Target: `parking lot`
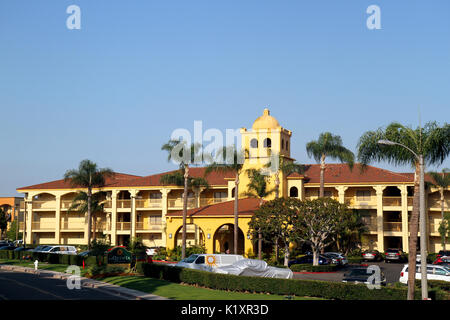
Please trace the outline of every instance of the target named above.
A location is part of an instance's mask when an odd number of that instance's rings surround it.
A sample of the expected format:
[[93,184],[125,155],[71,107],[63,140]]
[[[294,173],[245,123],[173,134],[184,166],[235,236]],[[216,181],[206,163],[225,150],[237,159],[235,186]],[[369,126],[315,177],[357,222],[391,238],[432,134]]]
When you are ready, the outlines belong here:
[[[331,281],[341,282],[343,278],[345,273],[356,267],[361,266],[356,264],[350,264],[336,272],[324,273],[294,273],[294,279],[316,280]],[[399,281],[400,273],[405,263],[387,263],[383,262],[372,262],[364,263],[364,265],[378,265],[386,277],[387,283],[394,283]]]

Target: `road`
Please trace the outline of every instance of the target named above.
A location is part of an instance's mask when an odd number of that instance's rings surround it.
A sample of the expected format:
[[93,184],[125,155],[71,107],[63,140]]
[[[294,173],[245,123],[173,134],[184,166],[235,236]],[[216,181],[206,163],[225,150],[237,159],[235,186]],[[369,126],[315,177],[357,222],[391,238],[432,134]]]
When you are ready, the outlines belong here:
[[125,298],[96,289],[83,287],[80,289],[67,289],[66,280],[57,279],[48,277],[40,277],[35,274],[0,270],[0,300],[124,300]]
[[[295,279],[320,280],[341,282],[345,273],[349,271],[352,268],[357,267],[357,265],[350,265],[342,269],[337,272],[331,273],[314,273],[298,274],[294,274]],[[400,275],[401,270],[404,264],[402,263],[396,263],[374,262],[368,262],[367,265],[378,265],[386,277],[387,283],[393,283],[398,282]]]

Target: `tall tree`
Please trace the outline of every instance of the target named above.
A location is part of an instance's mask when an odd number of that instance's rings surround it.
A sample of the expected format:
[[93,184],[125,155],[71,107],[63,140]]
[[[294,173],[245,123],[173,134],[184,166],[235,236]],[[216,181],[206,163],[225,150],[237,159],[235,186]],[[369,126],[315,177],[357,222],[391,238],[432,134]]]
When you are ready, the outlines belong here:
[[255,236],[260,234],[267,240],[273,242],[278,242],[280,239],[284,244],[285,248],[284,265],[288,267],[289,255],[289,247],[290,243],[294,242],[298,239],[298,235],[294,227],[295,222],[298,216],[298,209],[301,203],[300,199],[292,198],[276,198],[276,199],[263,203],[255,212],[249,224],[249,228],[252,235]]
[[239,184],[240,182],[239,177],[243,169],[243,165],[245,157],[249,154],[247,150],[238,151],[234,146],[229,146],[222,149],[216,156],[217,160],[208,165],[205,172],[205,176],[209,175],[212,172],[223,172],[221,173],[229,172],[233,173],[235,177],[234,200],[234,230],[233,236],[234,254],[238,254],[238,242],[239,220],[238,214],[239,194]]
[[[92,193],[91,204],[91,211],[93,228],[92,233],[92,237],[94,241],[96,238],[96,229],[97,231],[96,222],[96,215],[104,212],[104,204],[101,203],[101,199],[106,194],[103,192],[98,192],[93,194]],[[77,193],[72,202],[68,210],[68,212],[72,211],[76,211],[85,215],[88,211],[88,194],[82,191]]]
[[[441,213],[442,222],[440,223],[444,223],[445,203],[444,191],[450,186],[450,173],[449,175],[450,170],[446,168],[444,169],[443,169],[441,173],[435,172],[429,172],[429,174],[433,179],[432,185],[438,188],[440,193]],[[446,248],[446,232],[445,232],[441,235],[443,247],[444,251]],[[445,226],[442,230],[446,230]]]
[[[161,149],[168,152],[168,161],[173,161],[179,165],[180,170],[173,173],[162,176],[160,180],[162,184],[173,184],[183,186],[183,215],[182,238],[182,259],[186,258],[186,230],[187,210],[189,185],[191,180],[189,170],[189,166],[192,164],[196,165],[203,160],[198,158],[200,149],[201,149],[201,145],[197,144],[192,144],[189,146],[185,141],[179,140],[168,140],[170,141],[163,145]],[[196,182],[200,184],[200,181]]]
[[319,255],[321,251],[334,241],[339,230],[339,224],[342,220],[341,216],[346,214],[348,210],[347,206],[338,202],[339,201],[329,198],[319,198],[312,200],[306,200],[301,203],[298,213],[298,217],[295,221],[295,229],[300,240],[310,245],[313,252],[313,265],[318,265]]
[[69,181],[73,188],[87,188],[87,198],[88,232],[88,248],[91,248],[92,210],[92,194],[94,188],[102,188],[105,184],[105,179],[108,177],[113,177],[114,173],[111,169],[107,168],[103,168],[99,169],[96,163],[92,162],[89,160],[84,160],[80,162],[78,170],[76,169],[69,170],[65,173],[64,178],[65,181]]
[[[436,122],[429,122],[423,127],[419,127],[415,129],[408,127],[396,122],[392,122],[385,129],[381,128],[375,131],[368,131],[361,136],[358,143],[358,159],[363,165],[363,167],[373,161],[379,162],[384,161],[396,165],[411,165],[415,170],[414,187],[413,210],[411,216],[409,228],[410,233],[409,246],[409,270],[416,270],[417,241],[418,237],[419,215],[419,204],[420,164],[419,160],[411,151],[420,157],[423,157],[424,165],[436,165],[441,164],[450,153],[450,124],[439,127]],[[408,300],[414,300],[414,293],[415,273],[411,271],[408,275]],[[387,140],[397,143],[394,145],[379,144],[380,140]],[[402,146],[406,146],[409,150]]]
[[309,157],[313,157],[317,163],[320,163],[320,186],[319,197],[324,197],[324,173],[326,169],[325,161],[327,157],[334,160],[338,160],[342,163],[347,163],[352,169],[354,162],[354,154],[348,149],[343,146],[342,140],[340,136],[331,134],[330,132],[320,133],[318,140],[310,141],[306,146],[307,153]]
[[7,214],[2,207],[1,209],[0,207],[0,239],[3,239],[4,234],[7,228],[7,224],[8,220],[7,218]]
[[[250,197],[258,198],[260,202],[259,205],[260,207],[263,203],[265,198],[275,192],[274,188],[273,190],[268,189],[268,183],[271,178],[267,175],[263,174],[258,170],[254,169],[250,169],[246,171],[249,178],[249,182],[247,186],[247,191],[243,194]],[[261,231],[258,234],[258,259],[262,259],[262,241],[263,241]]]
[[342,252],[346,255],[348,255],[351,249],[356,247],[360,242],[362,234],[367,233],[367,228],[358,210],[346,210],[338,217],[339,219],[337,231],[333,237],[337,247],[338,251]]

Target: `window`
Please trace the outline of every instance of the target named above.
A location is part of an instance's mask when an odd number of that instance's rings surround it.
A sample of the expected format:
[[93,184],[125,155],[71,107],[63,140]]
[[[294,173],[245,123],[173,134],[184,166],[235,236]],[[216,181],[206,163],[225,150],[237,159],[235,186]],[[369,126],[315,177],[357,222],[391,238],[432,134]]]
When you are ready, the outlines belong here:
[[151,225],[160,225],[162,222],[162,217],[160,216],[149,216],[149,220]]
[[281,149],[284,149],[284,141],[282,138],[281,145]]
[[235,196],[235,188],[233,188],[232,191],[232,198],[236,197]]
[[271,140],[270,138],[266,138],[264,141],[264,147],[267,148],[271,148]]
[[162,194],[160,193],[150,193],[150,199],[160,199],[162,198]]
[[370,201],[371,197],[371,191],[369,190],[357,190],[356,192],[356,196],[358,201]]
[[258,140],[256,139],[252,139],[250,142],[250,147],[253,148],[258,148]]
[[223,199],[228,197],[227,192],[214,192],[214,199]]
[[203,256],[199,256],[195,262],[195,264],[204,264],[205,262],[205,257]]
[[297,187],[293,186],[295,187],[291,187],[290,189],[289,196],[292,197],[298,197],[298,191]]

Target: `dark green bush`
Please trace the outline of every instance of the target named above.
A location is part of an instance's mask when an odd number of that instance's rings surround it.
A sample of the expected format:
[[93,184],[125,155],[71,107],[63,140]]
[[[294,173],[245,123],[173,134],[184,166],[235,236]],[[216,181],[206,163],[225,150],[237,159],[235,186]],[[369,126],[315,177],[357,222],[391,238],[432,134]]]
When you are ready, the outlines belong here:
[[294,272],[333,272],[337,270],[339,266],[335,265],[322,265],[314,266],[310,264],[293,264],[295,265],[291,265],[290,269]]
[[124,268],[119,266],[105,265],[100,265],[102,266],[96,265],[94,265],[88,268],[88,274],[91,276],[103,276],[101,275],[108,276],[120,274],[125,272]]
[[61,264],[70,265],[70,255],[66,254],[61,254],[60,257],[59,261]]
[[47,259],[44,261],[46,261],[50,264],[59,264],[60,262],[60,255],[52,253],[48,253],[47,255]]
[[[144,264],[143,268],[145,276],[166,280],[177,283],[184,282],[182,283],[193,284],[215,289],[245,292],[252,292],[267,293],[281,295],[288,295],[318,297],[322,297],[327,299],[344,300],[406,300],[407,292],[407,288],[386,287],[371,290],[362,284],[356,284],[308,280],[263,278],[261,277],[249,277],[219,274],[210,272],[189,269],[155,264]],[[434,294],[437,299],[445,299],[446,297],[441,291],[435,291]],[[416,289],[416,298],[420,299],[421,292]]]
[[8,259],[8,255],[7,251],[3,250],[0,250],[0,259]]

